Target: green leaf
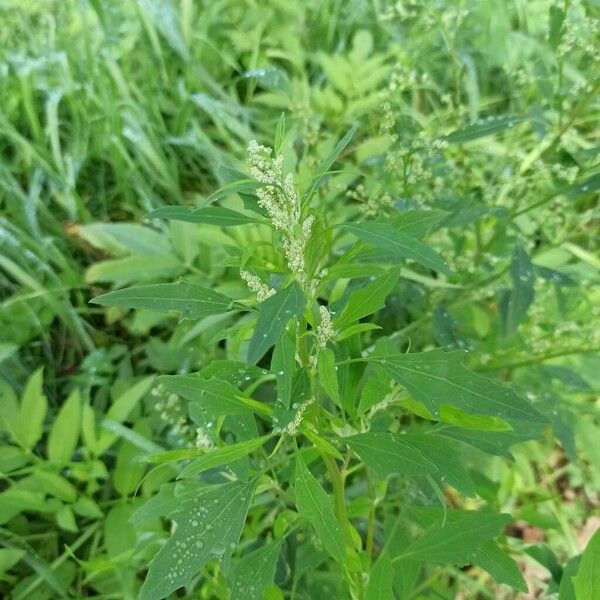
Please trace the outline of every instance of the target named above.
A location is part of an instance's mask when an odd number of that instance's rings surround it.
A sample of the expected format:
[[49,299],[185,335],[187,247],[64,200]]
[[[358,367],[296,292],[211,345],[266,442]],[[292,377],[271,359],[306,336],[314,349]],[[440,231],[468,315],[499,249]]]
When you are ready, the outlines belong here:
[[473,563],[477,565],[489,573],[498,583],[505,584],[520,592],[527,593],[528,587],[516,563],[512,558],[502,551],[498,545],[493,541],[488,541],[482,545],[477,549],[473,558]]
[[303,293],[295,282],[287,288],[281,290],[260,304],[258,317],[248,349],[248,362],[253,365],[261,358],[270,347],[277,343],[281,336],[287,323],[293,318],[298,318],[303,313],[306,301]]
[[[510,515],[475,511],[451,510],[446,513],[445,520],[440,518],[432,525],[426,529],[422,536],[407,547],[398,558],[408,558],[423,562],[462,565],[472,561],[474,553],[478,547],[497,536],[511,519]],[[432,514],[439,514],[439,510]]]
[[264,222],[254,217],[226,208],[219,206],[209,206],[197,209],[183,206],[166,206],[154,210],[147,215],[147,218],[160,218],[187,222],[192,223],[205,223],[224,227],[235,226],[250,223]]
[[580,564],[577,573],[573,578],[573,584],[577,600],[585,600],[595,598],[600,588],[600,529],[598,529],[588,543],[582,555]]
[[401,436],[401,441],[412,447],[437,467],[438,471],[430,475],[440,484],[446,483],[452,486],[462,493],[469,497],[475,497],[475,486],[463,464],[463,460],[456,448],[456,444],[439,436],[428,434],[405,434]]
[[279,554],[283,539],[275,543],[269,543],[258,549],[246,555],[240,560],[235,563],[226,577],[230,590],[231,598],[237,600],[264,600],[264,590],[273,583]]
[[392,224],[380,222],[367,222],[363,223],[343,223],[336,226],[350,232],[366,243],[387,252],[396,260],[410,259],[428,268],[450,275],[451,271],[438,254],[430,247],[417,239],[399,231]]
[[212,468],[228,464],[248,455],[263,446],[266,441],[271,438],[273,434],[270,434],[254,439],[216,448],[205,453],[205,454],[194,460],[180,472],[179,477],[185,477],[199,473]]
[[281,153],[281,150],[285,136],[286,131],[286,127],[285,112],[282,112],[279,119],[276,127],[273,147],[274,155],[277,156]]
[[404,436],[380,432],[369,432],[344,438],[344,442],[357,454],[366,465],[382,478],[392,474],[400,474],[412,476],[419,476],[437,472],[437,466],[414,446],[403,441]]
[[50,461],[60,463],[65,463],[69,462],[76,447],[79,437],[81,422],[81,400],[79,390],[75,389],[69,396],[61,408],[56,417],[49,434],[47,448],[48,457]]
[[233,300],[225,295],[200,285],[183,282],[178,283],[156,284],[144,286],[137,286],[100,295],[92,299],[91,303],[109,306],[116,306],[135,309],[143,309],[160,312],[179,312],[182,319],[196,320],[211,315],[226,313],[232,309]]
[[226,184],[210,195],[206,200],[206,204],[211,204],[222,198],[226,197],[233,194],[254,194],[257,189],[261,187],[262,184],[252,179],[245,178],[247,179],[237,179]]
[[455,131],[446,136],[445,140],[450,143],[461,143],[502,132],[507,129],[511,129],[516,125],[525,121],[527,119],[513,116],[504,116],[502,117],[490,117],[463,128]]
[[387,552],[383,552],[373,566],[370,572],[366,596],[366,600],[389,600],[394,597],[393,592],[394,568],[391,560]]
[[276,379],[277,391],[278,400],[286,407],[289,407],[292,393],[292,383],[295,371],[296,363],[295,359],[296,345],[290,334],[284,331],[281,337],[274,347],[271,363],[271,370],[274,374]]
[[562,37],[562,28],[565,14],[563,10],[557,6],[551,6],[549,16],[549,35],[548,37],[550,46],[555,50],[558,46]]
[[315,175],[306,193],[304,201],[307,205],[308,204],[322,180],[333,164],[350,142],[357,129],[357,125],[353,125],[349,130],[338,142],[331,151],[321,163],[317,169],[317,175]]
[[386,298],[394,288],[397,282],[399,275],[399,269],[392,269],[385,274],[357,290],[351,293],[345,306],[340,315],[334,321],[335,330],[341,330],[347,327],[356,321],[377,311],[385,307],[385,302]]
[[437,210],[408,210],[400,213],[392,218],[392,222],[395,230],[411,237],[420,237],[427,233],[430,229],[441,222],[449,213]]
[[319,351],[318,358],[318,370],[319,382],[326,393],[337,406],[343,408],[338,382],[335,363],[336,363],[334,351],[329,348],[324,348]]
[[510,267],[510,272],[512,283],[512,288],[506,297],[504,310],[505,330],[506,335],[512,335],[523,321],[534,298],[534,283],[535,279],[533,266],[525,250],[518,244],[513,255]]
[[168,391],[181,396],[190,402],[196,403],[205,411],[215,416],[232,415],[241,415],[256,412],[263,414],[269,414],[271,410],[267,406],[253,400],[245,395],[232,384],[214,377],[210,379],[203,379],[193,375],[160,376],[157,381],[165,386]]
[[318,481],[310,472],[299,454],[296,461],[296,476],[294,489],[296,498],[296,502],[300,515],[307,519],[319,536],[324,547],[334,559],[340,562],[344,560],[346,552],[345,545],[341,530],[333,509],[332,500],[321,486]]
[[255,482],[244,484],[234,482],[227,484],[200,488],[196,498],[186,503],[173,517],[177,524],[175,532],[150,563],[148,574],[139,596],[145,600],[161,600],[182,586],[188,586],[206,563],[211,559],[228,557],[239,540],[253,495]]
[[120,287],[136,282],[141,282],[176,277],[182,274],[185,267],[179,258],[173,255],[166,254],[157,256],[145,255],[134,255],[112,260],[102,261],[91,266],[86,272],[85,279],[87,283],[103,282],[112,283],[116,286]]
[[43,380],[43,368],[39,368],[31,376],[28,381],[22,396],[18,419],[14,426],[16,430],[14,433],[20,445],[30,451],[43,435],[43,427],[47,409],[47,400],[42,390]]
[[510,387],[471,371],[463,365],[463,351],[455,351],[446,353],[438,348],[427,352],[380,356],[373,356],[369,360],[380,365],[417,400],[425,405],[432,415],[439,419],[440,408],[445,405],[454,406],[470,414],[495,416],[519,424],[526,422],[541,424],[545,422],[544,417]]

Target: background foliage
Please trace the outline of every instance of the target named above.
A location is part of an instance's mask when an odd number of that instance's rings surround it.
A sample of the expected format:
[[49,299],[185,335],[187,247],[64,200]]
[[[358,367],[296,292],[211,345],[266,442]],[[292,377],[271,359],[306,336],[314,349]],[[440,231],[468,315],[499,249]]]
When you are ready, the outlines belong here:
[[[466,350],[469,368],[514,385],[551,424],[535,436],[516,427],[498,442],[498,427],[461,412],[442,411],[439,424],[452,430],[464,451],[453,480],[410,484],[394,492],[416,505],[409,519],[425,528],[444,511],[450,528],[460,510],[485,508],[512,515],[510,522],[488,522],[525,577],[497,556],[448,556],[421,543],[426,560],[446,566],[411,570],[419,547],[403,563],[401,580],[393,582],[398,598],[525,597],[594,598],[592,558],[598,556],[598,534],[582,559],[578,558],[599,524],[600,262],[598,216],[599,11],[596,2],[427,2],[191,0],[84,1],[4,0],[0,5],[0,587],[8,598],[137,598],[150,561],[165,541],[170,525],[161,508],[181,467],[168,462],[156,469],[147,459],[165,451],[206,445],[214,434],[189,416],[184,394],[167,390],[156,376],[200,372],[207,379],[247,353],[252,321],[235,313],[174,314],[88,303],[97,294],[133,285],[182,281],[203,285],[242,302],[252,297],[238,272],[245,265],[278,288],[284,266],[267,226],[253,222],[234,228],[146,217],[164,206],[205,206],[210,201],[244,212],[237,194],[209,195],[244,173],[248,140],[280,145],[286,166],[328,227],[337,222],[326,280],[329,306],[385,272],[376,261],[366,269],[348,247],[358,238],[369,244],[374,232],[351,223],[389,222],[410,210],[429,210],[434,222],[417,232],[437,254],[403,264],[388,289],[389,298],[362,316],[382,329],[364,329],[344,343],[360,339],[366,348],[385,338],[399,351]],[[301,529],[282,489],[284,510],[271,514],[268,501],[253,503],[246,524],[238,513],[227,515],[224,527],[243,526],[241,549],[226,577],[214,560],[188,590],[189,598],[242,597],[248,573],[262,573],[268,598],[346,597],[337,575],[328,567],[322,544]],[[378,370],[358,395],[357,408],[386,432],[388,413],[406,428],[426,423],[417,383],[384,412]],[[385,531],[362,531],[386,493],[386,466],[374,465],[384,476],[373,483],[358,475],[346,487],[349,517],[377,552]],[[294,474],[296,501],[311,515],[307,492],[323,473],[299,460]],[[249,395],[269,385],[268,361],[230,378]],[[215,492],[215,500],[237,509],[250,492],[239,485]],[[322,365],[325,396],[340,404],[339,392]],[[336,160],[313,191],[310,184],[331,151]],[[372,581],[385,581],[389,568],[383,560],[370,567]],[[310,537],[295,555],[289,548],[298,531]],[[396,261],[416,258],[388,245]],[[352,447],[371,468],[367,449]],[[336,557],[336,542],[325,542],[325,551]],[[237,472],[250,468],[238,455]],[[277,136],[285,113],[286,136]],[[340,421],[335,434],[348,435]]]

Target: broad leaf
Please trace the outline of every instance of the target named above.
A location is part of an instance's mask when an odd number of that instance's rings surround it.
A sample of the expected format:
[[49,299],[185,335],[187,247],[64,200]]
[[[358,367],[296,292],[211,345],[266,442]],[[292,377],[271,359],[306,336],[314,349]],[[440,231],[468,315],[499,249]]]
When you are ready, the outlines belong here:
[[447,511],[445,518],[439,509],[423,509],[421,513],[436,515],[435,522],[426,529],[424,533],[404,550],[398,558],[409,558],[413,560],[428,562],[461,565],[471,562],[476,549],[499,534],[510,520],[510,515],[476,511],[454,510]]
[[264,600],[264,589],[273,583],[279,554],[281,548],[282,540],[275,543],[270,543],[248,554],[234,564],[226,578],[230,589],[232,599],[239,600]]
[[417,400],[423,403],[434,417],[439,418],[440,408],[445,405],[454,406],[470,414],[495,416],[519,424],[526,422],[539,424],[545,422],[544,417],[510,387],[471,371],[464,366],[462,360],[464,355],[463,351],[444,352],[439,349],[425,352],[372,357],[368,360],[380,365]]
[[43,392],[43,368],[38,368],[29,379],[27,383],[22,396],[18,419],[14,425],[15,429],[14,433],[20,445],[30,451],[43,435],[43,427],[47,409],[47,400]]
[[577,573],[573,578],[573,582],[576,598],[580,600],[595,598],[600,588],[600,529],[598,529],[589,541],[582,555],[580,564]]
[[516,562],[511,557],[504,553],[494,541],[488,541],[477,549],[473,558],[474,563],[486,571],[499,583],[505,584],[521,592],[525,593],[529,590]]
[[379,557],[370,572],[366,596],[366,600],[388,600],[394,597],[393,592],[394,567],[390,558],[387,552],[383,552]]
[[209,560],[230,555],[232,548],[238,543],[252,497],[255,483],[242,484],[234,482],[198,490],[197,498],[185,504],[173,517],[177,525],[175,532],[150,563],[149,571],[139,596],[145,600],[159,600],[166,597],[182,586],[187,586]]
[[179,395],[191,402],[197,404],[206,412],[216,416],[231,415],[241,415],[256,412],[268,415],[270,411],[267,406],[253,400],[245,395],[232,384],[216,378],[202,379],[194,375],[160,376],[157,381],[165,386],[168,391]]
[[263,446],[266,441],[272,437],[272,433],[258,438],[234,444],[219,447],[209,451],[193,461],[182,470],[178,477],[184,477],[200,473],[206,470],[228,464],[248,455]]
[[338,561],[343,561],[346,553],[345,545],[341,530],[334,512],[331,499],[314,476],[309,471],[299,455],[296,461],[296,476],[294,489],[296,498],[296,503],[300,514],[310,522],[320,539],[325,549]]
[[158,284],[133,287],[115,291],[95,297],[90,302],[96,304],[136,309],[142,309],[160,312],[179,312],[182,319],[196,320],[211,315],[226,313],[233,308],[233,300],[225,295],[200,285],[183,282],[178,283]]
[[293,318],[297,318],[303,313],[306,301],[303,293],[297,284],[295,283],[281,290],[260,304],[258,317],[248,349],[248,362],[253,365],[261,358],[270,347],[277,343],[281,336],[287,323]]
[[69,396],[58,413],[55,419],[49,434],[47,446],[47,452],[49,460],[58,463],[65,463],[71,460],[72,455],[76,447],[79,438],[81,421],[81,400],[79,390],[75,389]]
[[385,300],[394,288],[399,276],[399,270],[393,269],[387,273],[378,278],[359,289],[351,293],[345,306],[340,315],[334,320],[335,330],[341,330],[347,327],[356,321],[371,314],[385,307]]
[[391,474],[400,474],[412,476],[418,476],[437,472],[437,466],[414,446],[403,441],[403,436],[390,433],[369,432],[344,438],[344,442],[360,457],[362,461],[378,475],[383,478]]
[[417,239],[399,231],[392,224],[380,222],[367,222],[363,223],[344,223],[337,226],[350,232],[366,243],[387,252],[396,260],[410,259],[428,268],[450,275],[451,271],[446,264],[436,252],[428,246]]

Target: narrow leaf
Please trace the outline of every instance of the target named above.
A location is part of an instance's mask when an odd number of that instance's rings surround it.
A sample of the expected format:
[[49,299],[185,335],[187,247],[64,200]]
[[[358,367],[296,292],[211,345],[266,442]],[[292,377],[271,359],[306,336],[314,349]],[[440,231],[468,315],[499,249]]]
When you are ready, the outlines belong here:
[[81,400],[79,390],[75,389],[69,396],[58,413],[51,428],[48,439],[47,450],[49,460],[54,462],[61,463],[69,462],[76,447],[79,438],[81,422]]
[[233,299],[200,285],[183,282],[178,283],[156,284],[144,286],[137,286],[107,293],[93,298],[90,302],[96,304],[136,309],[143,309],[160,312],[179,312],[182,319],[196,320],[210,315],[226,313],[232,309]]
[[195,223],[205,223],[224,227],[235,226],[250,223],[255,223],[262,222],[261,220],[230,209],[219,206],[209,206],[197,209],[183,206],[166,206],[154,210],[147,215],[147,218],[158,218]]

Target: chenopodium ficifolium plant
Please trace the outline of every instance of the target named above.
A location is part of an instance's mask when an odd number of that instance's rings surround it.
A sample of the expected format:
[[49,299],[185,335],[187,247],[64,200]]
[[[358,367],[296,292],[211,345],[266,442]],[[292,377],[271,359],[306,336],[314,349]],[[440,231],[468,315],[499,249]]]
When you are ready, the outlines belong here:
[[245,248],[238,250],[241,298],[235,299],[197,283],[181,282],[140,286],[108,293],[93,300],[99,304],[177,312],[189,320],[230,312],[237,315],[227,359],[215,361],[200,372],[158,377],[161,388],[187,402],[189,416],[204,440],[208,423],[211,443],[149,456],[150,461],[176,464],[179,476],[139,510],[136,520],[163,517],[171,522],[171,533],[150,564],[141,595],[144,600],[165,598],[181,587],[207,586],[213,596],[241,599],[283,598],[283,590],[305,594],[301,597],[376,598],[406,597],[441,565],[473,565],[490,573],[498,582],[522,591],[527,589],[516,563],[506,552],[502,533],[511,516],[496,512],[482,500],[465,454],[482,453],[510,457],[510,445],[535,437],[546,424],[544,417],[511,387],[467,369],[464,352],[435,349],[408,352],[394,333],[382,335],[372,317],[393,304],[405,261],[439,280],[454,276],[439,254],[421,240],[429,230],[443,226],[440,213],[424,210],[405,210],[383,220],[329,222],[316,202],[318,186],[352,137],[353,129],[333,148],[302,193],[284,166],[283,157],[253,141],[248,146],[250,176],[230,183],[213,200],[235,192],[244,198],[244,212],[213,204],[194,210],[166,207],[153,215],[215,225],[255,227],[255,220],[271,229],[274,249],[280,256],[274,263]]

